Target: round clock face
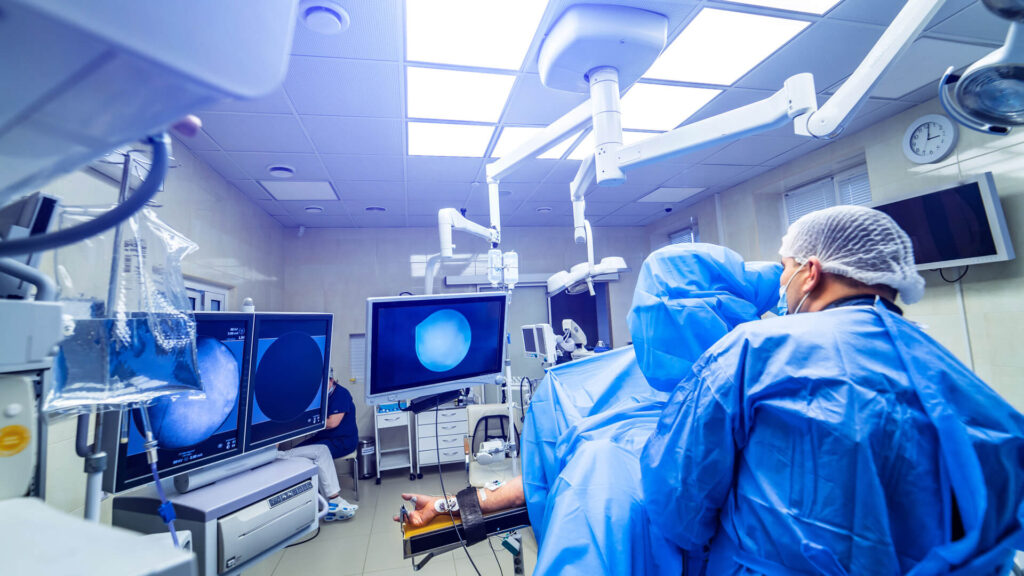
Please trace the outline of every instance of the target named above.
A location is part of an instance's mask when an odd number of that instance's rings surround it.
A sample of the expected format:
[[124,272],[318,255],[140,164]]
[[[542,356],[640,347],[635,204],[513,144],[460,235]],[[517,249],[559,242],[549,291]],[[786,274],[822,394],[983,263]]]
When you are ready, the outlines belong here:
[[946,157],[954,149],[957,139],[957,127],[945,116],[935,114],[922,117],[913,122],[907,130],[903,140],[903,147],[905,155],[913,162],[920,164],[936,162]]

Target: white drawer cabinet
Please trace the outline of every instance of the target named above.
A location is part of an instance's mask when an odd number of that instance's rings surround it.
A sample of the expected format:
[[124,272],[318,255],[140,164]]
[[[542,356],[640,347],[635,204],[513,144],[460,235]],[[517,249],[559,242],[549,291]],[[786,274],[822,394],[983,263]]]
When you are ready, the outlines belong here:
[[414,478],[413,465],[412,427],[410,412],[382,412],[375,415],[376,456],[377,460],[377,476],[376,483],[380,484],[380,476],[382,471],[404,468],[409,467],[410,479]]
[[422,478],[421,465],[464,462],[465,454],[464,439],[468,432],[466,407],[449,407],[422,412],[416,416],[417,476]]

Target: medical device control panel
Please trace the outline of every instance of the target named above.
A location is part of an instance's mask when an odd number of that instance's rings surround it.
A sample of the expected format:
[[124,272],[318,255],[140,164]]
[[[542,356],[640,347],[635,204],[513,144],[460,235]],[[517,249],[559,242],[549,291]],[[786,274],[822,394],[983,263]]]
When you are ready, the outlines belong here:
[[312,489],[312,482],[306,482],[302,484],[270,498],[268,502],[271,508],[275,507],[280,504],[289,500]]

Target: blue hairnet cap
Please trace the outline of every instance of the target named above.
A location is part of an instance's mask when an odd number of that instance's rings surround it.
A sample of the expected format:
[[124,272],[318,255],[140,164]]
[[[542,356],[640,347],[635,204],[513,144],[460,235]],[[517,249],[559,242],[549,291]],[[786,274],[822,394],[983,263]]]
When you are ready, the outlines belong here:
[[656,251],[647,258],[642,266],[628,320],[637,360],[649,384],[658,390],[671,391],[686,376],[694,362],[714,343],[738,324],[759,318],[776,304],[782,267],[776,263],[759,262],[745,263],[736,252],[720,246],[696,243],[669,246]]

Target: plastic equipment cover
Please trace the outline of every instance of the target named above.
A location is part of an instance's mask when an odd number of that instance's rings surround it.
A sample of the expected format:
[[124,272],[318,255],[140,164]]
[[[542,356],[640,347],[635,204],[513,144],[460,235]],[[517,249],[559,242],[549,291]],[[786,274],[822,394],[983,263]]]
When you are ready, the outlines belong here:
[[[644,376],[649,370],[658,382],[680,381],[704,349],[738,323],[755,319],[776,304],[781,267],[776,264],[744,264],[737,253],[717,246],[696,244],[663,248],[647,258],[640,273],[630,323],[635,347],[658,348],[662,331],[679,336],[673,347],[665,347],[645,363],[638,364],[631,346],[556,367],[544,377],[531,401],[522,435],[524,487],[531,523],[541,545],[536,574],[681,574],[681,552],[651,527],[644,505],[639,476],[639,455],[670,394],[651,387]],[[688,329],[682,332],[677,324],[685,321]]]
[[[188,301],[181,269],[182,259],[198,248],[194,243],[161,221],[151,209],[143,209],[118,228],[56,251],[55,261],[65,312],[73,321],[66,322],[66,336],[55,364],[53,384],[46,394],[43,407],[48,416],[121,408],[123,404],[145,403],[157,397],[172,394],[200,395],[203,389],[197,368],[195,322]],[[60,215],[61,226],[75,225],[109,209],[106,205],[100,208],[66,207]]]
[[[741,326],[714,345],[672,396],[641,458],[646,506],[664,537],[685,549],[699,551],[712,539],[707,574],[820,574],[835,576],[851,574],[965,574],[1008,574],[1013,548],[1021,548],[1024,517],[1024,418],[949,353],[915,326],[877,303],[770,319]],[[954,507],[959,511],[964,535],[951,543],[951,533],[958,533]]]

